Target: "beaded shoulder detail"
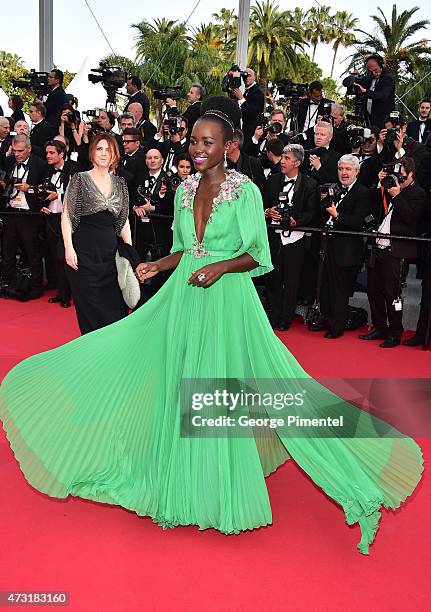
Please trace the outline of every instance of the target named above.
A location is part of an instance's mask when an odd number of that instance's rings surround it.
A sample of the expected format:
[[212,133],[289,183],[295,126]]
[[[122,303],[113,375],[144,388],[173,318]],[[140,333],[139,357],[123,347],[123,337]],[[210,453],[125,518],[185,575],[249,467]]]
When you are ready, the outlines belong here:
[[[213,199],[212,210],[208,223],[212,221],[213,214],[225,200],[230,206],[232,202],[239,198],[243,184],[251,181],[248,177],[230,168],[226,173],[225,181],[221,184],[219,194]],[[187,208],[193,211],[194,200],[198,186],[202,176],[201,172],[188,176],[182,184],[183,190],[181,200],[180,210]]]

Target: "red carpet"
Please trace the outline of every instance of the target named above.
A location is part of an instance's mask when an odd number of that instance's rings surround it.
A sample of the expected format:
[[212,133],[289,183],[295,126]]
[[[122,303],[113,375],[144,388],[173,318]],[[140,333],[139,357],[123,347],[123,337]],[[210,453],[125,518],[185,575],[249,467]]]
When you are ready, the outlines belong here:
[[[386,611],[424,609],[430,604],[431,588],[428,577],[431,545],[429,522],[431,503],[429,467],[431,460],[430,440],[419,440],[425,456],[426,472],[414,496],[398,512],[384,511],[379,533],[368,558],[355,551],[360,529],[344,525],[344,514],[290,461],[267,480],[273,511],[273,526],[235,536],[226,537],[213,530],[201,532],[192,527],[164,531],[150,521],[125,510],[76,499],[53,500],[33,490],[23,479],[2,430],[0,436],[0,496],[1,522],[0,591],[69,591],[69,609],[80,611],[205,610],[310,610]],[[356,331],[334,341],[323,340],[320,333],[311,335],[298,323],[280,337],[312,376],[346,376],[429,377],[431,370],[431,352],[401,347],[391,350],[379,349],[376,343],[359,342]],[[52,348],[78,335],[74,311],[47,304],[45,297],[28,304],[0,300],[0,378],[19,360],[36,352]]]

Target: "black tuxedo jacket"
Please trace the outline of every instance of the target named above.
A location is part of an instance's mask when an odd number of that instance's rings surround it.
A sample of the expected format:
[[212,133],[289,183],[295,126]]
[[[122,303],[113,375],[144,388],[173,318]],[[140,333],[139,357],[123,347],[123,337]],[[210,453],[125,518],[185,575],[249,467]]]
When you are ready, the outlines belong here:
[[45,146],[46,142],[54,138],[57,134],[57,130],[45,119],[33,127],[30,136],[30,140],[32,145],[42,152],[42,156],[45,157]]
[[[360,231],[363,227],[365,217],[371,213],[372,209],[371,193],[369,189],[357,181],[356,182],[339,204],[337,208],[338,218],[334,223],[334,229]],[[365,243],[363,238],[359,236],[352,236],[332,235],[330,238],[332,248],[334,249],[336,264],[342,267],[349,266],[358,266],[362,264],[365,250]],[[324,221],[328,220],[329,216],[322,208],[325,216]]]
[[[47,176],[49,167],[47,163],[39,157],[33,154],[32,153],[28,159],[28,174],[25,182],[30,185],[38,185],[43,183]],[[35,195],[26,195],[26,199],[31,212],[39,212],[41,208],[45,205],[45,202],[41,200]],[[9,180],[12,176],[17,163],[13,155],[6,158],[5,167]]]
[[[320,184],[335,182],[338,180],[338,161],[341,156],[341,154],[331,148],[328,149],[320,147],[320,148],[313,149],[306,151],[306,155],[303,163],[301,166],[302,171],[307,174]],[[320,169],[316,170],[310,166],[309,157],[310,154],[316,154],[320,159],[322,165]]]
[[228,167],[233,168],[239,172],[249,177],[256,185],[259,189],[263,197],[264,194],[266,181],[262,166],[260,162],[257,158],[250,156],[245,153],[241,152],[237,162],[234,164],[228,162]]
[[[364,82],[364,86],[367,90],[363,95],[364,112],[370,126],[375,126],[381,129],[384,127],[384,120],[395,108],[395,80],[392,74],[384,67],[377,83],[374,91],[368,90],[373,80],[372,76],[367,76]],[[372,98],[372,104],[371,115],[367,110],[367,100]]]
[[[60,183],[63,188],[64,193],[68,185],[71,177],[76,173],[81,171],[80,165],[71,160],[66,160],[62,169],[60,176]],[[56,171],[54,167],[48,165],[48,171],[45,179],[49,182]]]
[[188,120],[188,137],[190,137],[192,130],[194,125],[201,115],[201,110],[202,102],[198,101],[188,107],[182,115]]
[[[319,204],[319,200],[316,181],[306,175],[299,173],[295,183],[292,201],[293,207],[292,216],[296,221],[297,226],[307,226],[312,220],[318,210]],[[264,205],[265,209],[278,205],[279,199],[279,194],[283,189],[286,176],[281,173],[269,177],[266,186],[264,201]]]
[[[400,192],[401,193],[391,200],[393,210],[391,218],[390,229],[391,234],[414,236],[418,235],[418,222],[426,207],[428,205],[426,193],[422,188],[414,184],[411,184]],[[391,239],[392,256],[399,258],[413,258],[417,257],[417,243],[413,241]]]
[[255,83],[244,93],[245,101],[241,106],[242,118],[242,129],[244,136],[244,141],[252,140],[251,139],[257,126],[261,123],[261,119],[260,115],[264,112],[265,104],[265,95],[261,88]]
[[159,143],[157,148],[158,148],[161,154],[164,159],[164,163],[166,162],[167,158],[171,151],[174,153],[174,158],[179,155],[183,153],[188,153],[189,143],[187,139],[185,143],[177,142],[173,142],[169,139]]
[[129,177],[129,181],[125,175],[125,177],[128,185],[130,206],[133,207],[138,202],[139,198],[137,193],[137,189],[143,182],[148,172],[145,160],[146,153],[144,149],[139,149],[131,156],[124,155],[121,162],[121,168],[126,172]]
[[422,139],[422,143],[425,143],[428,137],[431,132],[431,120],[429,119],[424,122],[417,120],[412,121],[408,123],[406,131],[407,136],[408,136],[416,141],[419,141],[420,127],[425,122],[425,127]]
[[149,118],[150,105],[149,100],[147,96],[143,91],[140,90],[130,97],[124,109],[124,112],[127,112],[128,108],[131,103],[140,103],[143,109],[143,118],[148,120]]
[[56,129],[56,133],[58,132],[58,128],[60,124],[61,107],[66,103],[67,99],[65,91],[62,87],[59,87],[50,92],[45,103],[46,111],[46,115],[45,119]]
[[[307,116],[308,111],[310,104],[311,98],[304,98],[299,101],[298,110],[298,132],[302,132],[304,127]],[[315,118],[319,115],[323,115],[323,105],[326,103],[332,103],[333,101],[329,99],[323,98],[319,103],[317,112]],[[291,123],[291,130],[294,127]]]
[[[249,155],[256,157],[261,157],[262,155],[266,157],[266,146],[262,154],[262,143],[266,140],[266,136],[262,136],[259,140],[257,144],[256,144],[251,140],[244,145],[244,151]],[[277,135],[277,139],[282,142],[283,146],[286,146],[289,142],[289,138],[286,133],[281,133]]]
[[[162,170],[159,175],[152,190],[153,197],[152,198],[152,203],[155,207],[154,214],[167,215],[173,216],[174,211],[173,204],[173,198],[171,193],[167,192],[164,198],[159,198],[159,192],[161,188],[163,180],[168,178],[167,173]],[[160,223],[164,224],[169,223],[169,228],[173,220],[153,218],[154,223]],[[150,178],[150,175],[147,168],[144,178],[144,181]]]
[[155,136],[157,132],[157,128],[153,124],[153,123],[148,120],[141,119],[141,121],[135,127],[140,131],[142,143],[144,145],[149,147],[147,148],[152,148],[152,145],[154,145],[154,148],[158,148],[158,143],[154,140],[154,136]]
[[12,138],[9,134],[3,141],[0,146],[0,169],[2,166],[2,161],[3,159],[3,164],[7,153],[11,145],[12,139]]

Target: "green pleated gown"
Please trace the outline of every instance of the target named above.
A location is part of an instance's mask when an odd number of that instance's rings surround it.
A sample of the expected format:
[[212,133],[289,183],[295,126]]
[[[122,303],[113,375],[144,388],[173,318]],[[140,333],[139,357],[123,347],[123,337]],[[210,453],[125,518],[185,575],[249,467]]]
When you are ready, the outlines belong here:
[[[291,379],[309,377],[271,329],[251,279],[272,269],[260,194],[253,182],[230,170],[214,206],[201,244],[195,236],[193,204],[199,176],[191,177],[176,191],[173,252],[184,251],[181,262],[157,294],[141,308],[122,320],[49,351],[28,358],[9,371],[0,388],[0,414],[13,451],[28,482],[37,489],[53,497],[77,496],[130,509],[164,526],[196,525],[230,534],[271,524],[272,518],[265,477],[291,456],[318,486],[343,508],[348,525],[359,522],[362,534],[358,549],[366,554],[378,527],[381,507],[396,508],[413,491],[421,477],[422,457],[420,449],[412,439],[291,437],[272,433],[266,437],[180,437],[180,382],[185,378]],[[209,263],[235,257],[248,252],[260,266],[250,273],[229,273],[207,289],[187,285],[191,273]],[[345,402],[346,416],[359,410]],[[318,404],[312,408],[319,417]]]

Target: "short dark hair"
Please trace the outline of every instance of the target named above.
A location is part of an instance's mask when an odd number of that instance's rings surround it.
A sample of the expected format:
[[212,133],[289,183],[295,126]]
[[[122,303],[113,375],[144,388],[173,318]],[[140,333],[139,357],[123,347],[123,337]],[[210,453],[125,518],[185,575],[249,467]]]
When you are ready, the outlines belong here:
[[431,99],[429,97],[425,97],[422,99],[421,100],[419,104],[420,106],[423,103],[427,103],[431,104]]
[[413,173],[413,177],[415,174],[415,162],[413,158],[411,157],[403,157],[400,161],[401,166],[403,167],[407,175],[411,173]]
[[61,141],[55,140],[51,140],[47,142],[46,143],[44,148],[46,153],[46,147],[50,146],[54,147],[57,151],[58,154],[64,153],[63,154],[66,158],[67,150],[66,144]]
[[137,87],[139,91],[142,87],[142,83],[141,79],[137,76],[130,76],[127,80],[131,82],[131,84]]
[[47,116],[46,115],[46,108],[44,104],[39,100],[36,100],[32,102],[30,106],[33,106],[36,110],[40,112],[43,117]]
[[174,165],[177,166],[178,166],[179,162],[182,161],[188,161],[191,165],[193,171],[193,164],[192,159],[188,152],[182,152],[175,157],[174,161]]
[[[405,125],[406,123],[406,121],[403,115],[399,114],[397,121],[398,123],[401,127]],[[384,124],[393,122],[393,119],[389,114],[386,118],[385,116]]]
[[238,142],[239,149],[242,149],[244,142],[244,135],[241,129],[235,129],[233,133],[232,140]]
[[22,109],[24,103],[22,97],[16,94],[12,94],[11,93],[10,98],[12,102],[12,107],[14,111]]
[[271,152],[275,155],[281,157],[283,152],[284,145],[280,139],[276,138],[275,139],[267,140],[266,143],[266,150]]
[[134,136],[134,139],[137,140],[141,141],[141,136],[140,131],[136,128],[125,128],[123,131],[122,135],[125,136],[125,135]]
[[61,70],[57,69],[54,69],[50,71],[54,74],[55,74],[55,78],[58,80],[60,85],[62,85],[63,84],[64,76],[63,72]]
[[323,90],[323,86],[322,83],[316,80],[314,81],[312,81],[309,85],[309,91],[311,94],[311,91],[321,91]]

